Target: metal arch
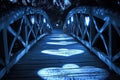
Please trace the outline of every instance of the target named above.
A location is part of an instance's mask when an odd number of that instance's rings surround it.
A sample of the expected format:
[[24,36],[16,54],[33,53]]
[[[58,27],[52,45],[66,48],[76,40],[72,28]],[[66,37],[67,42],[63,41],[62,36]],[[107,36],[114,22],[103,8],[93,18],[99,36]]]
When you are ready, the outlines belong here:
[[[44,36],[48,34],[51,31],[46,31],[48,30],[52,30],[52,25],[51,27],[50,21],[45,11],[42,10],[37,8],[27,7],[20,7],[10,11],[10,13],[7,13],[3,15],[0,19],[0,32],[3,34],[0,34],[0,35],[4,36],[2,38],[4,50],[4,53],[0,53],[1,54],[3,54],[3,56],[0,56],[0,61],[0,63],[2,58],[1,57],[5,57],[6,58],[1,61],[4,63],[2,70],[1,68],[0,70],[0,79],[2,78],[4,74],[8,72],[11,67],[19,61],[19,60],[36,42]],[[23,46],[22,49],[18,49],[20,50],[14,53],[13,52],[13,46],[14,48],[15,44],[19,44],[15,42],[18,41],[19,41],[22,46]],[[13,36],[12,41],[9,45],[8,43],[9,41],[8,39],[8,33]],[[32,23],[31,18],[32,15],[36,20],[34,22],[36,23]],[[17,24],[17,26],[11,24],[15,24],[15,23],[17,20],[19,24]],[[33,36],[32,40],[30,40],[30,35],[34,35]],[[19,29],[17,31],[12,28],[15,27]],[[44,17],[46,19],[46,23],[43,22]],[[44,31],[45,32],[41,31],[44,29],[43,28],[45,28]],[[47,26],[49,23],[49,27]],[[20,34],[23,33],[22,35]],[[18,54],[15,54],[16,53]]]
[[[13,23],[15,21],[21,18],[22,17],[24,16],[22,15],[38,14],[39,14],[45,17],[48,21],[49,22],[50,22],[49,18],[46,13],[46,12],[41,9],[30,7],[19,7],[17,8],[13,11],[8,14],[9,13],[4,14],[0,19],[0,32],[5,26],[9,26],[8,25]],[[5,20],[7,24],[2,23],[4,22]]]
[[[120,66],[117,66],[114,61],[117,61],[115,60],[120,59],[120,48],[119,51],[117,53],[113,53],[112,50],[113,50],[112,45],[113,42],[112,37],[113,33],[112,35],[112,28],[114,28],[116,32],[117,33],[119,38],[120,38],[120,15],[116,14],[118,13],[113,13],[112,11],[104,9],[104,8],[93,7],[89,7],[83,6],[85,7],[79,7],[75,8],[69,12],[66,18],[63,29],[66,33],[70,34],[74,37],[76,38],[93,52],[105,63],[109,66],[110,69],[115,71],[116,73],[120,75]],[[77,14],[79,14],[79,16],[84,16],[88,15],[90,19],[90,22],[89,26],[87,26],[83,25],[84,20],[82,19],[85,17],[80,17],[80,20],[77,16],[77,20],[78,20],[80,21],[76,21],[74,17],[74,21],[69,23],[68,25],[67,21],[71,19],[69,18],[72,17]],[[93,46],[97,40],[99,38],[101,39],[104,46],[104,48],[106,52],[103,52],[98,49],[94,48],[97,46]],[[105,23],[101,26],[98,26],[102,28],[99,29],[97,24],[96,23],[97,21],[93,18],[96,17],[104,22]],[[106,29],[108,30],[107,35],[108,33],[108,40],[107,42],[105,38],[104,37],[103,31],[104,33]],[[71,27],[75,27],[80,31],[76,33],[81,33],[81,36],[78,35],[73,32],[76,32],[76,30],[77,29]],[[84,39],[85,35],[83,34],[87,34],[87,36],[89,40],[87,41]],[[95,29],[97,33],[94,33],[93,28]],[[76,25],[77,23],[77,26],[74,26],[72,25]],[[90,29],[87,28],[89,27]]]
[[[72,15],[77,13],[84,14],[91,14],[103,20],[109,17],[111,19],[111,23],[116,26],[120,27],[119,18],[120,20],[120,15],[118,13],[114,13],[108,9],[101,8],[95,7],[91,7],[86,6],[82,7],[78,7],[71,10],[68,14],[66,18],[67,21],[68,19],[68,18],[72,16]],[[66,22],[66,21],[65,20],[65,22]]]

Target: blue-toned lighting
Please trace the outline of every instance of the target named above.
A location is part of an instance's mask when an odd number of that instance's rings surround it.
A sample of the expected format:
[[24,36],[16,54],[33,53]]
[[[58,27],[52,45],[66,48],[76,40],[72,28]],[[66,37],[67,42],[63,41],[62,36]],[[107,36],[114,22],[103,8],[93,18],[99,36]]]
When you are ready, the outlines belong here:
[[74,20],[72,15],[71,20],[72,23]]
[[118,1],[118,5],[120,5],[120,1]]
[[37,74],[41,77],[46,80],[105,80],[109,75],[108,71],[104,69],[95,67],[93,66],[85,66],[81,67],[75,64],[67,64],[63,65],[63,67],[54,67],[44,68],[38,71]]
[[71,4],[70,0],[64,0],[64,4],[67,5],[71,5]]
[[15,2],[17,0],[10,0],[11,2]]
[[26,1],[29,3],[32,1],[28,0]]
[[35,23],[35,19],[32,15],[31,19],[31,23],[34,24]]
[[91,17],[87,16],[85,18],[85,25],[88,26],[89,26],[90,22],[90,18]]
[[18,1],[16,0],[10,0],[10,2],[16,3]]
[[57,28],[59,25],[57,22],[56,24]]
[[72,41],[59,41],[55,42],[48,42],[45,44],[57,45],[69,45],[77,43],[78,42]]
[[50,26],[47,22],[47,27],[50,28]]
[[80,68],[78,65],[74,64],[66,64],[61,67],[66,69],[69,68],[67,69],[74,68]]
[[70,24],[70,21],[68,19],[67,23]]
[[71,6],[71,0],[53,0],[53,4],[59,7],[63,10],[64,10],[70,6]]
[[43,22],[46,23],[46,19],[44,18],[43,17]]
[[56,49],[51,49],[40,51],[43,53],[53,55],[63,56],[67,57],[75,55],[84,53],[84,50],[74,49],[68,49],[63,48],[59,49],[58,50]]
[[52,37],[58,37],[56,38],[64,37],[68,37],[68,35],[64,34],[52,34]]
[[70,37],[64,38],[60,37],[62,38],[50,38],[50,40],[72,40],[74,38]]

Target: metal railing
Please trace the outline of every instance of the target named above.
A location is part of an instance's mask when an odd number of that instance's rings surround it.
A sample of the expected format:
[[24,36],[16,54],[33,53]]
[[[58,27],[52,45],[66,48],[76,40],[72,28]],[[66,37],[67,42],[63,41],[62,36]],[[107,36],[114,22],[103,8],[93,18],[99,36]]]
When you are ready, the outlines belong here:
[[2,78],[4,74],[8,72],[11,67],[18,62],[21,57],[26,53],[27,53],[30,48],[39,40],[46,35],[51,32],[52,28],[48,17],[46,13],[43,10],[35,8],[29,7],[18,7],[20,8],[16,8],[5,14],[0,18],[0,78]]
[[108,65],[111,70],[113,70],[120,75],[120,16],[117,14],[112,12],[112,11],[101,8],[93,7],[77,7],[79,8],[75,8],[69,12],[66,18],[66,20],[63,28],[64,32],[68,33],[74,37],[78,40],[84,45],[97,55],[102,61]]

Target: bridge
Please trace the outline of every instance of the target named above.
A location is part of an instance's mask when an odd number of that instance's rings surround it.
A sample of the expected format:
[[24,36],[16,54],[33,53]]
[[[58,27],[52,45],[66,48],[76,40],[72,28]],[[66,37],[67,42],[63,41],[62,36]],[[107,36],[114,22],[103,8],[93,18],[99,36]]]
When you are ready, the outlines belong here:
[[119,80],[120,78],[120,15],[109,10],[104,8],[94,7],[83,6],[81,7],[77,7],[73,9],[68,13],[62,27],[60,28],[54,28],[51,22],[49,17],[45,11],[39,8],[27,7],[18,7],[9,11],[1,16],[0,19],[0,37],[1,35],[0,42],[1,46],[0,47],[0,79],[3,80]]

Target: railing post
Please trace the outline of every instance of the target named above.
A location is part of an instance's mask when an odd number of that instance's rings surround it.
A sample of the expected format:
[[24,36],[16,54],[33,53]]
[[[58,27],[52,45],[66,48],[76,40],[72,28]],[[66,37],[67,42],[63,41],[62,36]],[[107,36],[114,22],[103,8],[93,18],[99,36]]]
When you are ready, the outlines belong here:
[[[119,39],[120,35],[119,31],[120,32],[119,28],[120,26],[119,16],[114,14],[111,12],[104,9],[93,7],[79,7],[77,8],[76,8],[70,11],[68,15],[67,16],[66,20],[71,17],[71,16],[76,15],[75,18],[74,24],[78,23],[77,20],[77,15],[78,13],[81,14],[80,19],[80,24],[81,28],[80,26],[81,37],[82,35],[81,39],[76,37],[76,35],[71,35],[74,36],[76,38],[92,51],[94,53],[106,64],[108,65],[111,70],[113,70],[120,75],[120,66],[119,64],[120,56]],[[88,27],[87,25],[87,27],[83,25],[85,16],[87,16],[85,15],[89,16],[90,20],[90,23]],[[89,41],[86,41],[86,31],[89,38]],[[72,29],[71,33],[74,29],[75,30],[73,25],[72,27]],[[70,30],[69,26],[67,29]],[[85,20],[86,22],[87,20],[87,19]],[[66,21],[65,25],[67,23]],[[114,39],[116,38],[117,40]],[[84,34],[85,32],[85,36]],[[77,26],[78,28],[78,25]]]
[[[5,60],[5,65],[7,66],[9,63],[10,56],[8,52],[8,41],[7,34],[7,30],[6,26],[3,30],[3,36],[4,46],[4,50],[5,54],[4,52]],[[6,68],[7,73],[8,72],[8,68]]]
[[[77,27],[76,25],[77,28],[76,31],[77,29],[76,34],[78,38],[78,33],[79,29],[78,31],[79,27],[79,23],[77,13],[75,16],[76,23]],[[73,19],[74,19],[74,18],[73,17]]]
[[[42,32],[42,30],[44,27],[44,26],[41,19],[35,20],[36,21],[34,30],[33,31],[33,26],[31,26],[31,24],[30,19],[29,21],[31,15],[35,15],[37,19],[37,15],[38,15],[42,16],[46,18],[47,23],[50,23],[49,19],[46,13],[39,8],[25,7],[21,7],[23,8],[19,8],[12,11],[8,11],[11,13],[6,13],[5,15],[0,18],[0,30],[2,37],[1,35],[2,39],[1,42],[3,42],[3,45],[1,44],[3,51],[2,49],[1,55],[1,59],[3,60],[0,60],[2,65],[1,64],[0,73],[0,80],[1,80],[1,78],[6,74],[4,73],[8,73],[9,69],[14,65],[22,58],[24,54],[26,54],[31,47],[40,39],[46,35],[46,34]],[[38,30],[41,30],[40,34],[38,35],[40,36],[37,36]],[[32,41],[30,38],[29,40],[29,35],[31,39],[32,36],[31,35],[33,35],[34,39],[32,37]],[[11,51],[13,54],[13,56],[11,56]],[[38,21],[39,20],[39,23],[37,23]],[[9,40],[10,37],[10,42]],[[51,27],[50,25],[49,27]],[[29,34],[30,33],[30,36]]]
[[92,39],[93,37],[92,36],[93,32],[92,34],[93,30],[92,28],[93,26],[93,19],[92,12],[92,8],[89,8],[89,12],[90,20],[90,32],[89,33],[90,39],[89,39],[90,51],[92,50]]
[[[109,24],[109,29],[108,33],[109,37],[109,46],[108,44],[109,48],[108,46],[108,52],[109,54],[108,55],[111,62],[112,62],[112,32],[111,27],[112,27],[110,23]],[[112,69],[111,66],[108,68]]]
[[[25,28],[25,37],[26,49],[26,53],[28,50],[27,48],[28,44],[28,28],[27,30],[28,26],[29,25],[26,25]],[[28,24],[26,22],[26,15],[25,17],[24,21],[25,19],[25,24]]]

